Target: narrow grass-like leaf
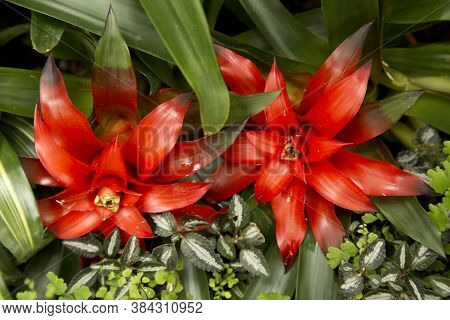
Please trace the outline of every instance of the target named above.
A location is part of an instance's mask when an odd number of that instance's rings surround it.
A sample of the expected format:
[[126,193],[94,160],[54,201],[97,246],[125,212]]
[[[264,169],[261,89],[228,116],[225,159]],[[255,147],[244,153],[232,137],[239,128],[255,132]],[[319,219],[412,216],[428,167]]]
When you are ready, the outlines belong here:
[[160,0],[139,0],[153,23],[173,58],[187,80],[194,90],[200,103],[200,113],[204,132],[209,135],[218,132],[226,122],[229,112],[229,98],[228,91],[219,69],[213,47],[206,19],[201,4],[198,0],[174,0],[170,1]]
[[135,48],[167,61],[174,62],[157,33],[155,29],[151,24],[142,8],[136,0],[113,0],[103,1],[81,0],[7,0],[10,2],[58,19],[101,36],[103,30],[108,10],[111,4],[117,14],[121,33],[129,45]]
[[20,36],[30,31],[30,24],[26,23],[22,24],[21,24],[6,28],[0,31],[0,46],[2,46],[6,44],[15,38]]
[[210,296],[208,282],[208,278],[205,271],[195,267],[195,265],[185,258],[183,258],[183,270],[180,271],[180,276],[183,284],[184,290],[180,293],[182,299],[208,300],[210,300]]
[[[6,68],[0,66],[0,111],[3,111],[14,114],[33,118],[35,107],[39,97],[39,80],[41,72],[22,69]],[[92,104],[91,83],[89,79],[82,78],[71,75],[65,75],[64,80],[67,87],[70,98],[76,107],[88,117],[92,111]]]
[[40,53],[46,53],[52,50],[59,42],[64,32],[66,24],[61,21],[34,11],[32,11],[31,18],[31,41],[34,49]]
[[20,271],[16,268],[13,258],[3,245],[0,244],[0,273],[3,278],[3,280],[7,282],[8,283],[14,282],[22,277],[22,275]]
[[240,2],[266,39],[279,54],[288,58],[316,66],[320,66],[327,56],[327,45],[326,40],[318,36],[310,31],[303,25],[283,6],[279,0],[267,0],[263,1],[257,0],[240,0]]
[[298,264],[297,283],[295,298],[299,300],[323,300],[338,299],[338,288],[339,286],[333,270],[329,267],[327,259],[321,250],[312,233],[309,230],[300,248],[300,259]]
[[44,238],[44,232],[35,199],[17,156],[12,148],[6,140],[4,136],[0,132],[0,242],[15,256],[18,261],[24,261],[45,244]]
[[297,259],[286,274],[285,267],[282,260],[276,243],[273,243],[265,255],[269,270],[269,277],[257,277],[251,280],[243,299],[252,300],[257,300],[261,293],[276,292],[282,295],[292,296],[296,286],[296,281],[298,266],[297,267],[298,259]]

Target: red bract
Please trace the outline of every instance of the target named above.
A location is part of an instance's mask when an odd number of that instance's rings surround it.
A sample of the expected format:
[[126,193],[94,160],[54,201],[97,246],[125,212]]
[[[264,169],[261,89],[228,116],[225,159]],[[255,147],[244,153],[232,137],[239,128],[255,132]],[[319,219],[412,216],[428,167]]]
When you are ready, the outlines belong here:
[[[94,107],[98,122],[97,137],[92,130],[87,119],[72,104],[67,93],[62,76],[51,56],[47,61],[40,80],[40,107],[35,110],[35,147],[43,166],[51,176],[46,179],[44,169],[38,177],[31,176],[35,182],[42,182],[47,185],[67,187],[62,192],[50,198],[39,200],[39,208],[44,225],[54,232],[57,237],[65,239],[79,237],[97,228],[106,229],[113,224],[128,234],[143,238],[153,237],[153,232],[141,213],[146,212],[154,213],[184,208],[197,202],[209,188],[209,184],[202,182],[185,182],[161,185],[153,183],[147,179],[175,145],[180,134],[184,116],[190,103],[191,94],[182,94],[158,106],[138,123],[136,83],[127,46],[120,35],[114,15],[110,12],[103,36],[97,48],[93,84]],[[25,159],[25,164],[32,168],[37,164]]]
[[[281,95],[264,110],[266,123],[262,130],[248,131],[241,135],[225,155],[226,161],[213,178],[214,185],[206,197],[214,201],[224,200],[255,181],[255,197],[260,203],[271,202],[276,222],[276,237],[285,265],[289,266],[293,261],[306,233],[306,218],[322,250],[326,253],[329,246],[339,246],[345,231],[335,213],[334,205],[354,211],[372,211],[376,210],[368,196],[406,196],[423,194],[429,191],[428,186],[416,176],[405,172],[386,162],[369,159],[344,149],[357,140],[354,135],[364,134],[364,142],[383,132],[369,125],[367,130],[360,124],[370,122],[379,123],[380,119],[376,118],[351,123],[351,131],[346,127],[359,110],[365,95],[371,67],[370,61],[356,69],[370,24],[364,26],[340,45],[332,54],[309,82],[298,110],[293,110],[287,94],[285,81],[275,62],[265,84],[264,91],[283,89]],[[243,93],[255,93],[256,88],[262,88],[256,67],[248,60],[229,50],[219,48],[217,52],[222,71],[231,89]],[[346,140],[339,140],[335,137],[344,129]],[[238,90],[240,82],[245,90]]]

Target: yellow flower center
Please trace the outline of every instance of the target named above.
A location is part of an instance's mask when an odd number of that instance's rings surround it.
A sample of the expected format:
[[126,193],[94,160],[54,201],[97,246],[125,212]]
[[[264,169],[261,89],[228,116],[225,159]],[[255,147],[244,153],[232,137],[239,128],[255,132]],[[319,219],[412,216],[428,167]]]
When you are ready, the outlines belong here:
[[104,207],[112,212],[118,212],[121,198],[119,194],[115,193],[114,191],[109,188],[105,187],[101,187],[94,200],[94,204],[100,207]]

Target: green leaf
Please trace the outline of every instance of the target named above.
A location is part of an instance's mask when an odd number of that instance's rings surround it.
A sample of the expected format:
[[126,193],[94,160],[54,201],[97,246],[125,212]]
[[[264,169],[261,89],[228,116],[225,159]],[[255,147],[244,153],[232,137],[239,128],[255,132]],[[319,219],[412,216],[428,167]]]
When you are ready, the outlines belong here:
[[109,271],[117,271],[121,270],[120,265],[117,260],[113,259],[104,259],[99,262],[91,264],[90,267],[90,268],[94,270]]
[[[443,256],[445,255],[442,243],[440,237],[440,233],[429,215],[421,206],[415,197],[371,197],[371,199],[385,217],[400,231]],[[393,162],[392,156],[380,140],[373,140],[357,147],[356,151],[364,155],[375,159]]]
[[214,248],[209,240],[199,234],[194,233],[190,233],[185,235],[181,242],[181,250],[184,256],[192,262],[196,266],[204,270],[209,271],[215,271],[219,272],[223,270],[223,264],[222,260],[219,255],[214,252]]
[[267,277],[257,277],[251,280],[249,285],[245,292],[243,300],[256,300],[261,293],[276,292],[282,295],[292,296],[296,286],[296,279],[298,267],[297,268],[298,258],[293,264],[288,272],[285,272],[285,268],[276,243],[273,243],[270,247],[265,255],[265,258],[268,264],[269,276]]
[[79,286],[81,287],[76,287],[73,291],[72,295],[75,301],[76,300],[89,300],[89,299],[92,295],[92,293],[90,289],[86,286]]
[[30,30],[30,24],[26,23],[25,23],[6,28],[0,31],[0,46],[3,46],[13,39],[22,35],[29,32]]
[[119,251],[121,242],[120,231],[118,228],[115,228],[105,239],[103,243],[103,249],[105,253],[108,257],[114,257]]
[[181,281],[182,281],[184,289],[180,294],[182,299],[209,300],[210,300],[210,296],[208,282],[208,278],[205,271],[195,267],[195,265],[185,258],[183,260],[183,268],[180,272]]
[[132,281],[130,280],[124,285],[119,288],[118,289],[115,293],[114,298],[114,300],[119,300],[127,294],[132,284]]
[[20,262],[26,261],[29,257],[48,242],[44,237],[44,231],[34,196],[16,154],[3,135],[0,132],[0,241],[15,257]]
[[258,296],[258,300],[290,300],[290,297],[286,295],[280,295],[279,293],[275,292],[270,292],[266,293],[262,293]]
[[434,275],[426,277],[425,281],[430,285],[433,290],[441,296],[447,299],[450,295],[450,279],[447,277],[442,276],[438,275]]
[[438,257],[438,255],[421,244],[415,243],[412,246],[412,257],[413,255],[412,261],[410,267],[413,270],[422,271],[428,268]]
[[238,229],[244,227],[248,222],[250,218],[246,203],[242,197],[236,194],[230,199],[228,211],[228,216],[230,220],[234,226],[235,229]]
[[343,251],[338,248],[333,247],[329,247],[326,256],[327,257],[329,266],[334,269],[335,268],[343,261],[347,262],[350,258],[351,256],[347,253]]
[[326,257],[322,252],[312,233],[309,230],[300,248],[300,256],[298,265],[297,282],[297,288],[295,298],[298,300],[322,300],[337,299],[338,289],[338,285],[336,277],[333,270],[328,265]]
[[241,96],[230,92],[230,113],[227,120],[227,124],[231,124],[240,122],[260,112],[274,100],[278,96],[281,91],[273,91],[269,92],[261,93],[250,95]]
[[6,137],[11,145],[19,156],[32,157],[37,157],[37,155],[34,144],[34,130],[32,122],[25,118],[8,114],[3,114],[0,120],[1,126],[1,131]]
[[13,298],[10,293],[6,284],[1,273],[0,274],[0,300],[9,300]]
[[66,24],[61,21],[34,11],[32,11],[31,18],[31,38],[32,44],[34,49],[40,53],[46,53],[52,50],[59,42],[64,32]]
[[367,300],[394,300],[394,296],[388,292],[386,291],[373,291],[364,295],[364,299]]
[[450,98],[444,95],[440,94],[436,94],[427,92],[421,96],[419,100],[406,112],[406,115],[416,118],[438,129],[443,131],[448,134],[450,134],[450,108],[448,108],[450,102]]
[[223,126],[228,118],[230,102],[227,88],[220,72],[212,44],[206,19],[201,4],[198,0],[176,0],[170,1],[158,0],[154,1],[140,0],[140,2],[156,28],[171,55],[196,94],[200,104],[200,113],[204,131],[208,135],[218,132]]
[[450,67],[448,63],[450,56],[450,44],[445,44],[433,43],[435,44],[424,45],[419,47],[409,48],[389,48],[383,49],[382,53],[384,61],[392,68],[401,72],[407,75],[436,76],[448,77],[450,72]]
[[153,255],[167,267],[167,269],[171,271],[175,269],[177,265],[178,261],[178,256],[177,251],[174,244],[170,243],[168,244],[164,244],[154,248],[152,252],[152,256]]
[[10,283],[10,282],[14,282],[23,277],[21,273],[16,267],[13,258],[9,252],[0,244],[0,274],[4,281]]
[[424,298],[424,291],[423,286],[420,281],[419,279],[406,278],[406,287],[409,293],[414,299],[419,300],[423,300]]
[[361,268],[365,268],[367,270],[372,270],[376,269],[381,266],[386,257],[385,240],[376,240],[365,247],[364,252],[360,256],[359,263]]
[[253,246],[257,246],[261,245],[266,242],[265,241],[265,237],[261,232],[258,227],[255,223],[251,222],[244,228],[240,234],[240,236],[246,243],[251,245]]
[[70,5],[64,0],[7,0],[10,2],[58,19],[66,22],[98,35],[102,34],[103,29],[109,6],[111,5],[117,13],[117,16],[122,34],[127,42],[130,46],[169,62],[173,62],[171,57],[160,38],[155,29],[151,24],[142,8],[136,0],[114,0],[104,1],[78,0]]
[[86,236],[74,239],[64,240],[61,243],[75,253],[88,258],[92,258],[99,255],[103,252],[103,248],[102,243],[91,235]]
[[361,218],[365,224],[369,224],[374,222],[378,220],[378,219],[375,215],[370,213],[365,213],[367,214],[364,214]]
[[220,235],[218,241],[217,239],[216,248],[218,253],[223,257],[230,260],[234,260],[236,257],[236,249],[233,240],[230,236],[226,235],[224,236]]
[[364,277],[360,274],[356,272],[355,272],[345,280],[343,284],[341,284],[340,289],[341,294],[344,296],[349,297],[353,297],[356,295],[361,293],[364,287]]
[[85,268],[75,275],[74,277],[68,285],[67,294],[72,294],[76,288],[83,286],[85,286],[89,287],[94,284],[97,279],[98,275],[98,270],[94,270],[90,268]]
[[396,283],[399,279],[401,275],[401,273],[400,275],[401,270],[395,269],[389,269],[382,273],[381,283],[387,283],[392,282]]
[[31,258],[26,265],[24,270],[24,274],[27,278],[32,280],[34,284],[34,289],[36,292],[38,299],[45,299],[46,287],[49,279],[45,276],[48,272],[52,272],[58,275],[60,274],[63,257],[63,249],[60,242],[55,240],[48,245]]
[[427,22],[445,20],[450,20],[450,3],[446,0],[410,0],[408,1],[389,1],[387,5],[386,16],[386,22],[405,24],[410,23],[415,24],[419,22],[423,23]]
[[168,63],[143,52],[136,51],[135,53],[141,62],[155,74],[158,78],[169,86],[173,88],[179,88],[178,82],[175,78],[173,73],[172,66]]
[[174,216],[169,212],[162,212],[164,213],[152,214],[151,213],[151,217],[156,227],[154,231],[156,235],[160,236],[161,237],[169,237],[173,234],[177,232],[177,225]]
[[395,264],[401,269],[405,269],[410,266],[412,259],[412,253],[409,245],[405,242],[403,240],[396,250],[395,254],[394,259]]
[[260,250],[252,247],[240,249],[239,259],[244,268],[251,274],[255,276],[259,276],[268,277],[269,275],[269,267],[263,255]]
[[326,59],[327,53],[327,45],[326,40],[318,36],[310,31],[302,24],[283,6],[279,0],[267,0],[263,1],[257,0],[240,0],[240,2],[266,39],[279,54],[285,57],[305,63],[318,67]]
[[[338,1],[328,0],[322,0],[322,8],[325,21],[328,28],[330,48],[334,49],[349,36],[364,25],[372,21],[376,21],[379,15],[378,0],[342,0]],[[377,28],[377,21],[371,28],[366,43],[366,48],[369,53],[372,54],[378,43]],[[351,11],[347,9],[352,8]]]
[[132,236],[127,242],[125,246],[121,255],[120,260],[122,267],[132,264],[138,260],[139,259],[140,251],[140,246],[138,238],[136,236]]
[[49,282],[46,287],[47,288],[45,296],[46,296],[46,299],[52,299],[55,295],[57,296],[61,296],[65,293],[67,289],[67,285],[64,281],[64,279],[58,277],[55,273],[51,272],[50,272],[46,275],[49,281]]
[[400,231],[406,234],[415,240],[425,245],[444,257],[445,255],[440,237],[440,233],[428,214],[420,205],[416,198],[412,197],[387,197],[383,198],[380,197],[376,198],[372,198],[372,200],[381,211],[386,218]]
[[210,224],[206,221],[198,217],[194,216],[184,216],[182,220],[183,228],[187,231],[197,231],[202,228],[207,228]]
[[[294,15],[294,17],[310,31],[324,38],[328,38],[328,33],[323,17],[321,8],[316,8],[311,10],[305,11]],[[269,43],[265,40],[264,36],[260,33],[258,29],[254,28],[247,31],[241,33],[233,37],[236,39],[247,44],[266,51],[271,51],[272,49]]]
[[[3,111],[32,118],[34,114],[34,110],[39,97],[39,80],[41,72],[22,69],[6,68],[0,66],[0,111]],[[65,75],[64,80],[70,97],[72,101],[84,115],[89,116],[92,111],[92,103],[91,84],[90,80],[71,75]]]

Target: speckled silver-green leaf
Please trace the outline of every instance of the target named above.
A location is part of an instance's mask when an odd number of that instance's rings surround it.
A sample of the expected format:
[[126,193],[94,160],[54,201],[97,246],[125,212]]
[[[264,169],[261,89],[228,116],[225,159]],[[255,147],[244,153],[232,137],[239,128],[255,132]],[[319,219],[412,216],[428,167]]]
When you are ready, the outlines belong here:
[[402,242],[398,247],[395,253],[395,255],[394,260],[398,267],[403,270],[409,267],[412,261],[412,254],[411,250],[409,246],[406,242]]
[[115,256],[118,252],[120,248],[121,239],[120,236],[120,230],[117,228],[111,232],[105,239],[103,245],[103,249],[106,255],[110,257],[111,257]]
[[349,276],[347,278],[344,282],[340,287],[340,291],[343,296],[349,297],[353,297],[358,294],[361,293],[364,287],[364,277],[360,274],[356,272]]
[[223,270],[223,264],[222,260],[220,256],[214,252],[214,248],[210,241],[202,235],[195,233],[190,233],[185,235],[181,242],[181,250],[184,256],[191,262],[196,266],[201,269],[208,271],[215,271],[219,272]]
[[267,262],[264,257],[260,250],[252,247],[248,248],[245,248],[241,250],[239,255],[240,261],[245,269],[253,275],[258,276],[262,276],[267,277],[269,274],[269,268]]
[[153,255],[166,266],[168,270],[175,270],[176,267],[178,262],[178,256],[177,251],[174,244],[170,243],[168,244],[164,244],[154,248],[152,252]]
[[75,253],[83,256],[88,258],[92,258],[100,255],[103,251],[102,243],[97,239],[93,237],[88,235],[86,236],[74,239],[64,240],[62,242],[63,245]]
[[382,264],[386,257],[385,242],[384,240],[376,240],[367,246],[364,251],[360,256],[360,267],[369,270],[373,270],[377,268]]
[[242,230],[241,234],[241,238],[249,244],[253,246],[257,246],[261,245],[265,243],[265,238],[263,234],[261,233],[259,229],[255,223],[251,222]]
[[154,232],[157,235],[161,237],[169,237],[173,234],[176,233],[177,229],[176,221],[172,213],[168,212],[162,212],[164,213],[151,214],[151,217],[156,226]]
[[236,249],[233,240],[230,236],[227,235],[223,236],[221,235],[218,240],[216,244],[216,248],[220,255],[225,258],[230,260],[234,260],[236,257]]
[[71,294],[75,288],[85,285],[84,286],[90,287],[96,280],[98,276],[98,270],[94,270],[90,268],[85,268],[78,272],[72,279],[68,286],[67,290],[67,294]]
[[415,243],[412,247],[413,257],[411,265],[411,269],[419,271],[425,270],[427,268],[436,260],[438,256],[435,252],[430,250],[426,247],[418,243]]
[[123,266],[130,265],[137,261],[139,257],[140,253],[140,247],[139,242],[136,236],[132,236],[128,241],[123,250],[122,254],[120,258],[121,264]]

